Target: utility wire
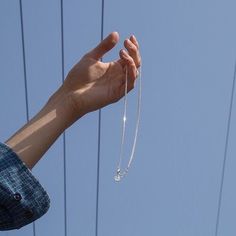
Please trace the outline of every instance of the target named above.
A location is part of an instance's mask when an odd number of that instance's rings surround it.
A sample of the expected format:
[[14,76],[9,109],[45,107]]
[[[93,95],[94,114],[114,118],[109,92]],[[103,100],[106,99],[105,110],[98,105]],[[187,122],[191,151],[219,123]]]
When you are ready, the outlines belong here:
[[[97,157],[97,179],[96,196],[96,219],[95,232],[95,236],[98,236],[98,226],[99,208],[99,191],[100,169],[100,157],[101,133],[101,122],[102,114],[101,109],[99,109],[98,126],[98,140]],[[103,40],[104,36],[104,8],[105,0],[102,0],[101,13],[101,35],[100,37],[101,41]],[[102,59],[101,60],[102,62]]]
[[29,120],[29,111],[28,94],[27,77],[26,69],[25,48],[24,31],[23,14],[22,4],[22,0],[19,1],[20,5],[20,14],[21,30],[21,37],[22,47],[23,63],[24,80],[25,94],[25,99],[26,111],[26,115],[27,123]]
[[[66,152],[66,134],[64,131],[62,136],[63,142],[63,165],[64,183],[64,235],[67,236],[67,174]],[[64,81],[65,74],[64,63],[64,17],[63,19],[64,13],[63,4],[63,0],[61,0],[61,8],[60,6],[61,12],[61,58],[62,80],[62,84]]]
[[224,183],[225,171],[226,162],[227,158],[228,146],[230,130],[231,122],[232,111],[234,96],[235,87],[236,73],[236,60],[235,62],[234,71],[232,87],[231,94],[229,110],[227,126],[226,136],[224,153],[224,157],[223,161],[221,178],[219,194],[218,203],[217,216],[216,221],[215,236],[218,236],[219,225],[221,209],[222,201],[223,187]]
[[[25,99],[26,115],[26,119],[28,123],[29,121],[29,107],[28,90],[27,75],[26,68],[26,64],[25,47],[25,43],[24,30],[23,13],[22,0],[19,0],[20,13],[20,17],[21,33],[22,52],[23,64],[24,82],[25,94]],[[33,235],[36,236],[35,222],[33,222]]]

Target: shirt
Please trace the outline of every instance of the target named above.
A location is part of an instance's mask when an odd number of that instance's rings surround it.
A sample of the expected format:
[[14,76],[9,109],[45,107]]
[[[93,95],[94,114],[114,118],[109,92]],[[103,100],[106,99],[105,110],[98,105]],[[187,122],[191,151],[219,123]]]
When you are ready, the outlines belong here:
[[50,200],[48,195],[37,179],[33,175],[32,173],[12,149],[6,145],[0,142],[0,230],[7,230],[18,229],[34,221],[39,218],[47,212],[49,208],[50,204]]

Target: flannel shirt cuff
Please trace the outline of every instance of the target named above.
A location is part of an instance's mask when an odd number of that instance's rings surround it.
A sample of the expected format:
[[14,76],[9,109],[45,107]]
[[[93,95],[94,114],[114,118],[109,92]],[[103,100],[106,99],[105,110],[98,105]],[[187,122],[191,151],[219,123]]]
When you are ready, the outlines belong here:
[[7,230],[18,229],[34,221],[39,218],[47,212],[49,208],[50,204],[50,200],[48,195],[37,179],[33,175],[32,173],[12,149],[6,145],[0,142],[0,230]]

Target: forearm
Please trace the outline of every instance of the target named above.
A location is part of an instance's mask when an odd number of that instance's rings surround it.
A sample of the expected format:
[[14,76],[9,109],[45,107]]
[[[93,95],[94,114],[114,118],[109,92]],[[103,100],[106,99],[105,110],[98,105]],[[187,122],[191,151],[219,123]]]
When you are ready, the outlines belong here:
[[65,129],[73,123],[78,117],[72,117],[71,113],[69,110],[70,108],[69,99],[65,97],[59,89],[49,100],[39,113],[34,117],[24,126],[18,131],[9,139],[5,143],[14,150],[18,155],[23,162],[31,169],[40,159]]

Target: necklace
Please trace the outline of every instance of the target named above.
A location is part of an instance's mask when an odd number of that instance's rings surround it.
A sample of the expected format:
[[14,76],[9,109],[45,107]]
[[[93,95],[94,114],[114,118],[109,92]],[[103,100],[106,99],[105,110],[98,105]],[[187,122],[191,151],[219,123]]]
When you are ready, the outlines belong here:
[[141,82],[141,67],[140,65],[139,74],[139,86],[138,95],[137,110],[137,114],[135,131],[132,149],[129,161],[127,166],[124,171],[121,171],[121,167],[123,159],[124,159],[124,154],[123,156],[124,149],[125,133],[126,129],[127,113],[127,93],[128,81],[128,77],[127,66],[126,69],[125,87],[124,104],[124,109],[122,123],[122,129],[121,142],[120,151],[119,160],[117,168],[116,174],[114,177],[115,181],[118,182],[128,173],[130,167],[134,157],[136,146],[138,133],[140,120],[141,110],[141,95],[142,89]]

